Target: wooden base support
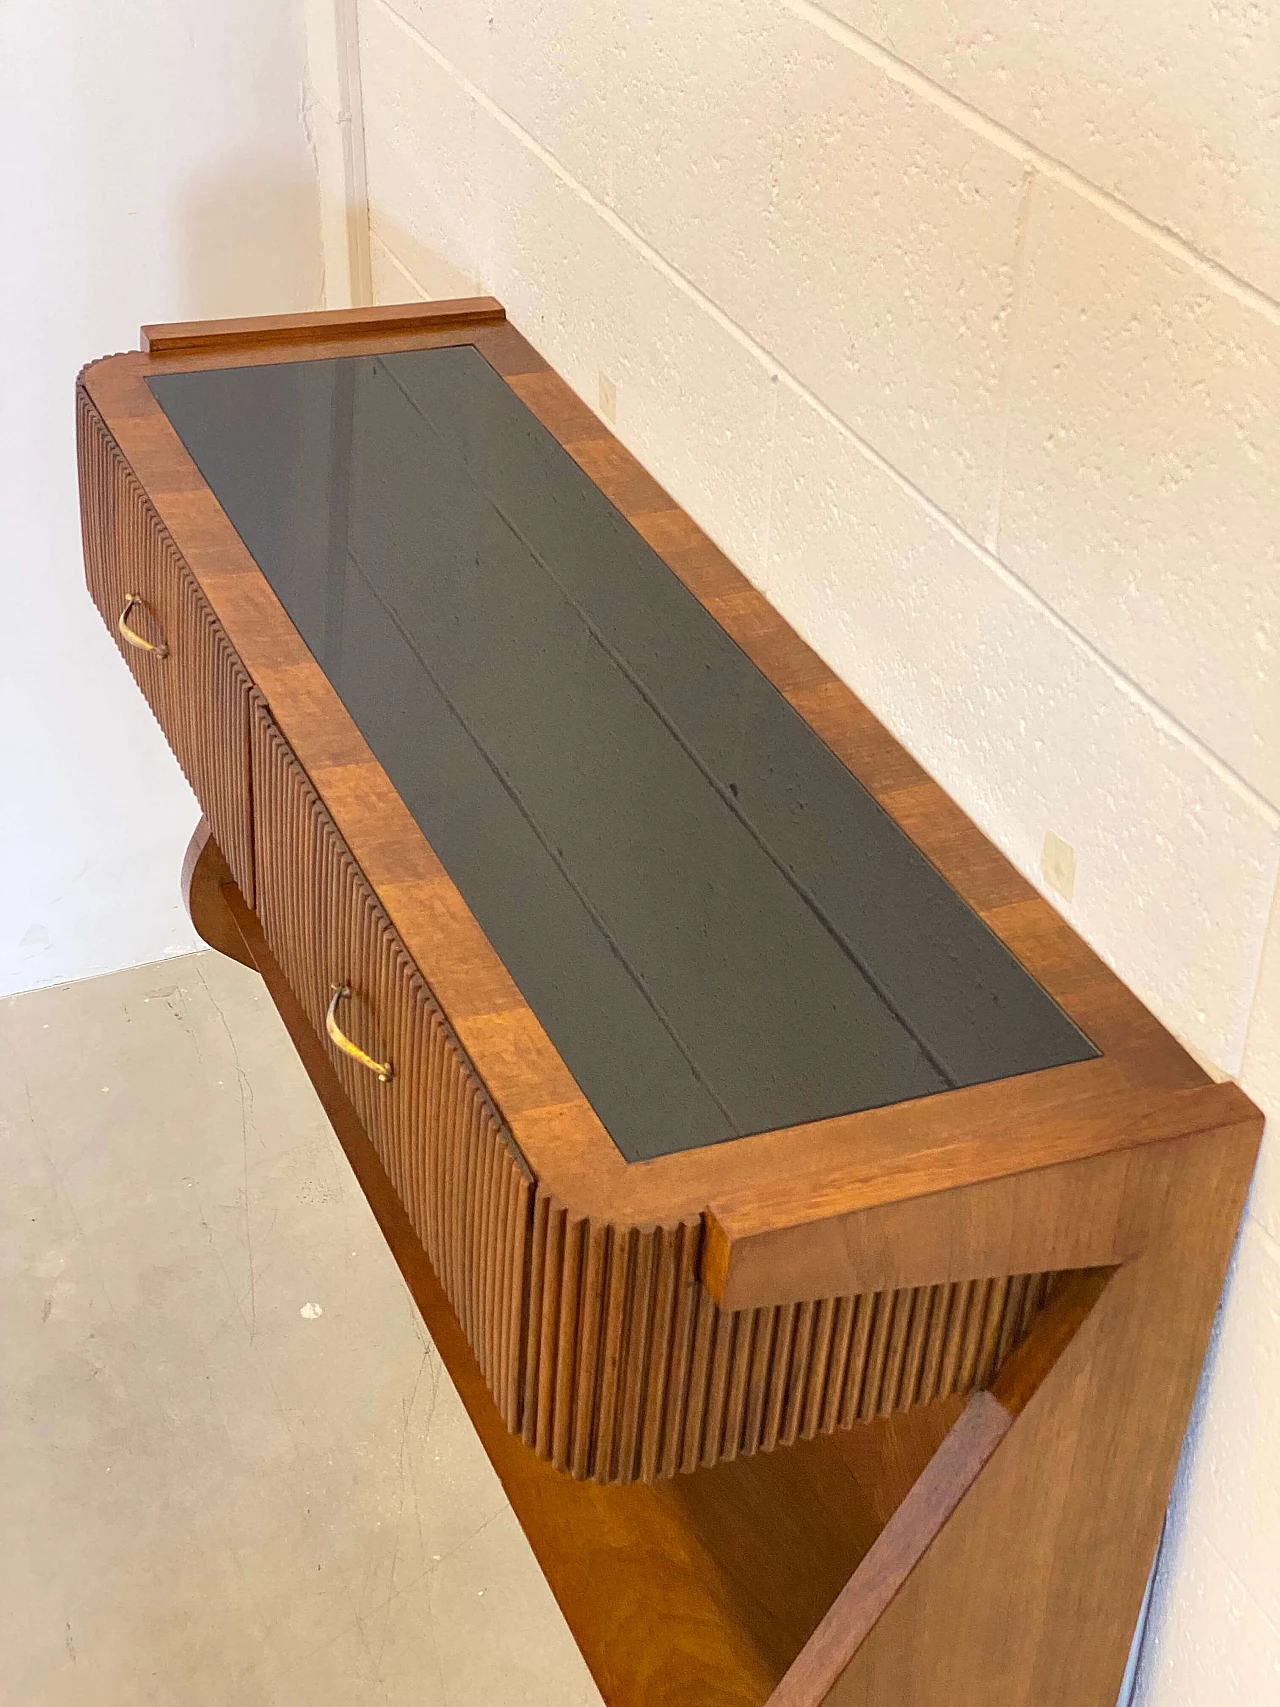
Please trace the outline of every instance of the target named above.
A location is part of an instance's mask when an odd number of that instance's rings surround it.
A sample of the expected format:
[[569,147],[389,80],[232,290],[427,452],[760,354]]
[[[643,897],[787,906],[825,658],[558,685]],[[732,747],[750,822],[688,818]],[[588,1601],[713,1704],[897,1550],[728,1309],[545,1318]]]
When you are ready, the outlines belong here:
[[504,1426],[454,1314],[319,1039],[298,1004],[208,832],[192,852],[185,881],[193,918],[205,941],[260,971],[485,1448],[609,1707],[1114,1707],[1189,1408],[1256,1149],[1261,1124],[1253,1115],[1128,1153],[1121,1213],[1131,1260],[1069,1276],[989,1391],[928,1406],[661,1483],[605,1486],[573,1481],[541,1460]]
[[208,820],[202,817],[193,834],[184,858],[181,875],[182,896],[190,919],[201,939],[217,951],[255,970],[255,963],[227,906],[223,891],[225,886],[234,884],[232,873],[212,833]]

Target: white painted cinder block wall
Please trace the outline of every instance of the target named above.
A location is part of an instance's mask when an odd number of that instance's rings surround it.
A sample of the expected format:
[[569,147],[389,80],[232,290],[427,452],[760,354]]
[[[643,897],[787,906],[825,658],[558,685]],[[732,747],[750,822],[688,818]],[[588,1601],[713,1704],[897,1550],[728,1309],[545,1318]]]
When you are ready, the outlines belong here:
[[0,271],[0,323],[6,333],[0,419],[0,996],[152,960],[198,946],[178,895],[181,858],[199,810],[85,593],[78,522],[72,386],[80,365],[98,355],[136,347],[139,322],[308,309],[320,304],[321,258],[316,172],[302,117],[307,44],[298,0],[4,0],[0,7],[0,156],[4,172],[5,259]]
[[[1248,0],[1179,0],[1128,9],[1091,0],[984,0],[976,7],[872,0],[348,0],[358,11],[373,289],[381,301],[488,290],[593,407],[612,380],[620,436],[1036,883],[1046,831],[1075,849],[1075,893],[1057,904],[1177,1034],[1280,1118],[1280,501],[1280,125],[1280,10]],[[1137,1693],[1146,1707],[1256,1707],[1280,1699],[1280,1156],[1272,1136],[1259,1172],[1174,1503]]]

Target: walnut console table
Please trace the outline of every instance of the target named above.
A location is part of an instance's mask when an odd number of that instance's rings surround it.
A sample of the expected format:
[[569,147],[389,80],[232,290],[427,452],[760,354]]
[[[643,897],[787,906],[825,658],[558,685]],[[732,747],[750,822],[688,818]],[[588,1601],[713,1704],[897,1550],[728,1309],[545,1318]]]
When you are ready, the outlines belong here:
[[206,941],[257,968],[270,990],[609,1707],[1113,1707],[1262,1124],[1236,1087],[1212,1082],[807,648],[506,321],[500,305],[484,299],[292,318],[144,328],[143,349],[86,368],[76,394],[88,587],[204,807],[185,873],[190,913]]

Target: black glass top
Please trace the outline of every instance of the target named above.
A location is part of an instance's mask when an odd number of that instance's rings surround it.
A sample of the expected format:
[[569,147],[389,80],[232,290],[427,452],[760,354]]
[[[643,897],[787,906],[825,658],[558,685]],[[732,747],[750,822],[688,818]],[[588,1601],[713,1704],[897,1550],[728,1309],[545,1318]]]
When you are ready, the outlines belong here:
[[631,1161],[1087,1058],[1097,1053],[475,350],[474,346],[166,375],[148,382],[166,415],[623,1155]]

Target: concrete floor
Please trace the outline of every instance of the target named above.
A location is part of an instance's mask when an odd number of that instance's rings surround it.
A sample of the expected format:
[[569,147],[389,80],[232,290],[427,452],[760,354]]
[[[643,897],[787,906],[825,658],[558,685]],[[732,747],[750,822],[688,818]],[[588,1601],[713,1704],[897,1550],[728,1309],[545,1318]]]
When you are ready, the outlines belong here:
[[458,1707],[462,1704],[587,1707],[600,1699],[258,978],[216,954],[202,954],[0,1002],[0,1701],[8,1707]]

